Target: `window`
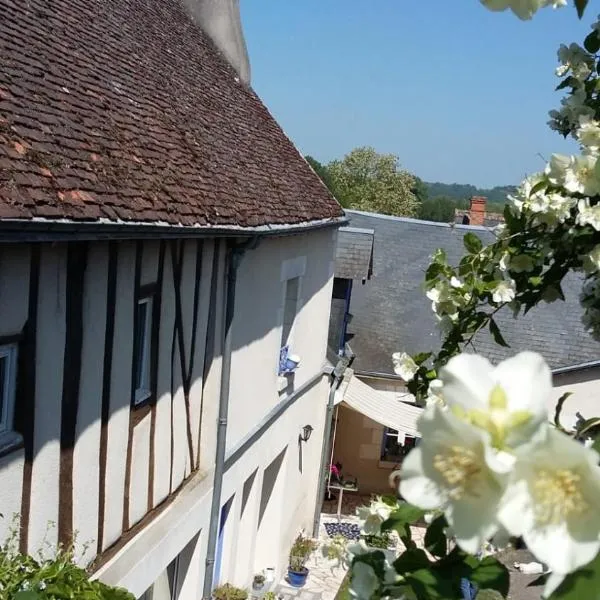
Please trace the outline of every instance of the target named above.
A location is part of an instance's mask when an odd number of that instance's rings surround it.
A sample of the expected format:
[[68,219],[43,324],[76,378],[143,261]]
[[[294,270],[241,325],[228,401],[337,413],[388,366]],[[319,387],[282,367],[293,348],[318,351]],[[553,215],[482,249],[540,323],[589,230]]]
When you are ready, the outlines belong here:
[[284,347],[290,344],[292,331],[297,312],[299,293],[299,277],[295,277],[284,282],[286,286],[285,295],[283,317],[282,334],[281,347]]
[[406,455],[415,445],[415,438],[406,435],[390,428],[385,427],[383,436],[381,454],[381,460],[389,462],[401,462]]
[[0,346],[0,434],[12,430],[13,424],[13,413],[16,381],[17,355],[17,344],[6,345]]
[[142,298],[138,302],[134,334],[134,375],[135,389],[133,401],[134,405],[138,405],[148,399],[151,395],[150,365],[151,349],[151,326],[152,318],[153,298],[151,296]]

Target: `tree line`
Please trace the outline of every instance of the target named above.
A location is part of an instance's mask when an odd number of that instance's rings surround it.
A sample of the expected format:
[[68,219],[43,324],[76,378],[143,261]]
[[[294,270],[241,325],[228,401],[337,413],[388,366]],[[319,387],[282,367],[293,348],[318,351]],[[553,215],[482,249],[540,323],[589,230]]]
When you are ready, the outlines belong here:
[[502,212],[507,195],[515,192],[514,186],[499,186],[489,189],[481,189],[468,184],[427,183],[408,171],[401,168],[397,155],[380,153],[371,147],[361,147],[353,150],[341,159],[324,164],[309,155],[304,157],[329,190],[345,208],[390,215],[410,217],[439,222],[454,222],[455,209],[468,209],[470,196],[484,196],[488,198],[488,210],[492,212]]

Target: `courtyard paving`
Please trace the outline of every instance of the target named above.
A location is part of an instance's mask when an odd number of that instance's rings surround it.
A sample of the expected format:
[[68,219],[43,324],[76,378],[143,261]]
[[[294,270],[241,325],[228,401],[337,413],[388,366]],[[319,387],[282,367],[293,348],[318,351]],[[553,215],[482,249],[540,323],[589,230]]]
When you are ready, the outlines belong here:
[[[317,550],[309,560],[308,567],[310,571],[306,585],[302,588],[292,588],[284,578],[274,590],[280,600],[334,600],[348,571],[336,561],[328,560],[322,556],[321,551]],[[360,526],[360,520],[356,515],[356,508],[370,503],[370,497],[351,494],[345,494],[343,499],[341,524],[345,525],[349,530],[351,526]],[[325,540],[329,537],[326,525],[331,524],[335,525],[339,522],[336,513],[337,507],[337,502],[326,502],[321,513],[320,531],[319,540]],[[414,541],[422,548],[425,530],[415,526],[412,530]]]

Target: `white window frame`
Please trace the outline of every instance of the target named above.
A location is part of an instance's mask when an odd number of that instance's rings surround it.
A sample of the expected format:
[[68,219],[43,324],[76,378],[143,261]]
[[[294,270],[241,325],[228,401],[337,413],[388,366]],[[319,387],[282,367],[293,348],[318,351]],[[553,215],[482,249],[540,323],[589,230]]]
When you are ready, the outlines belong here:
[[[138,361],[138,356],[140,356],[141,369],[140,374],[141,385],[137,387],[137,381],[135,382],[136,388],[134,394],[134,407],[147,400],[152,395],[151,386],[151,340],[152,330],[153,304],[154,297],[151,295],[143,297],[138,300],[138,319],[140,314],[139,307],[144,304],[147,305],[141,343],[141,347],[137,348],[137,352],[142,354],[134,355],[134,361]],[[137,321],[134,328],[134,336],[137,334]],[[134,370],[134,376],[138,374],[137,364]]]
[[4,383],[5,383],[4,392],[0,400],[2,404],[2,410],[0,420],[0,435],[8,433],[13,430],[15,396],[16,394],[16,385],[18,346],[15,342],[10,344],[0,345],[0,359],[5,358],[6,360],[5,364]]

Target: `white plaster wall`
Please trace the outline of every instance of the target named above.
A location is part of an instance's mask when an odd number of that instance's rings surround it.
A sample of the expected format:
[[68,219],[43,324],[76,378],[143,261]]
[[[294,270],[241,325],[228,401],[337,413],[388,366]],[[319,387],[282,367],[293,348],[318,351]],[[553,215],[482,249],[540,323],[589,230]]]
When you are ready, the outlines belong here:
[[50,552],[57,542],[57,532],[59,489],[60,443],[61,411],[65,337],[65,324],[66,244],[44,245],[41,253],[37,329],[34,448],[34,457],[32,473],[28,549],[32,554],[38,548]]
[[0,511],[4,517],[0,519],[0,545],[4,542],[11,531],[13,525],[18,526],[18,522],[14,520],[19,515],[21,510],[22,482],[24,455],[24,451],[22,449],[0,458]]
[[[231,449],[251,430],[253,426],[281,400],[277,387],[277,371],[281,339],[281,324],[277,322],[282,307],[285,282],[280,279],[283,261],[306,257],[306,273],[301,279],[301,296],[303,301],[295,323],[292,352],[300,356],[301,364],[294,377],[295,390],[322,369],[325,359],[332,286],[333,281],[331,263],[335,248],[336,231],[324,230],[302,235],[263,240],[255,250],[247,252],[241,262],[236,292],[230,402],[228,425],[227,447]],[[253,418],[248,418],[250,410]]]
[[[320,455],[326,405],[329,388],[327,378],[323,379],[289,407],[241,458],[226,473],[223,484],[222,498],[229,498],[233,492],[241,499],[245,480],[258,468],[257,478],[254,484],[256,498],[250,499],[238,528],[238,533],[233,557],[242,555],[247,549],[250,559],[236,561],[235,581],[248,586],[254,573],[267,567],[275,567],[279,576],[287,569],[287,557],[294,538],[301,528],[311,533],[316,500]],[[264,470],[285,448],[286,453],[269,513],[258,531],[257,525]],[[302,444],[302,473],[299,468],[299,455],[298,436],[304,424],[312,424],[314,430],[309,441]],[[238,511],[236,518],[241,519]]]
[[83,300],[83,332],[81,374],[79,394],[80,400],[76,428],[76,440],[73,457],[73,529],[77,534],[76,557],[85,565],[95,557],[98,532],[99,498],[99,464],[103,368],[105,345],[108,246],[104,243],[90,245],[85,280],[85,294]]
[[117,273],[117,287],[115,313],[110,402],[110,415],[108,424],[104,524],[103,548],[107,548],[119,538],[122,532],[125,476],[129,428],[132,370],[134,301],[135,247],[132,243],[124,242],[120,244]]
[[173,340],[173,333],[175,318],[175,300],[173,292],[173,279],[171,262],[168,247],[167,250],[164,265],[160,327],[159,334],[159,350],[157,388],[156,419],[154,437],[155,450],[154,477],[154,489],[153,498],[155,507],[168,496],[170,490],[171,452],[171,373],[173,363],[171,359],[171,351]]
[[216,332],[214,355],[209,367],[204,386],[202,401],[202,411],[200,445],[200,471],[207,471],[214,468],[217,429],[222,357],[221,331],[223,326],[223,290],[225,255],[225,250],[223,242],[218,242],[218,266],[216,282],[217,293],[216,298],[216,312],[214,320],[214,325]]
[[148,507],[150,432],[151,416],[147,415],[134,427],[133,434],[131,460],[131,471],[129,495],[129,523],[131,527],[140,520],[146,514]]
[[554,379],[554,393],[548,404],[549,419],[553,420],[555,411],[556,402],[566,391],[574,394],[565,401],[561,415],[561,423],[567,428],[574,426],[576,422],[576,413],[580,412],[585,419],[600,416],[600,366],[580,371],[556,375]]

